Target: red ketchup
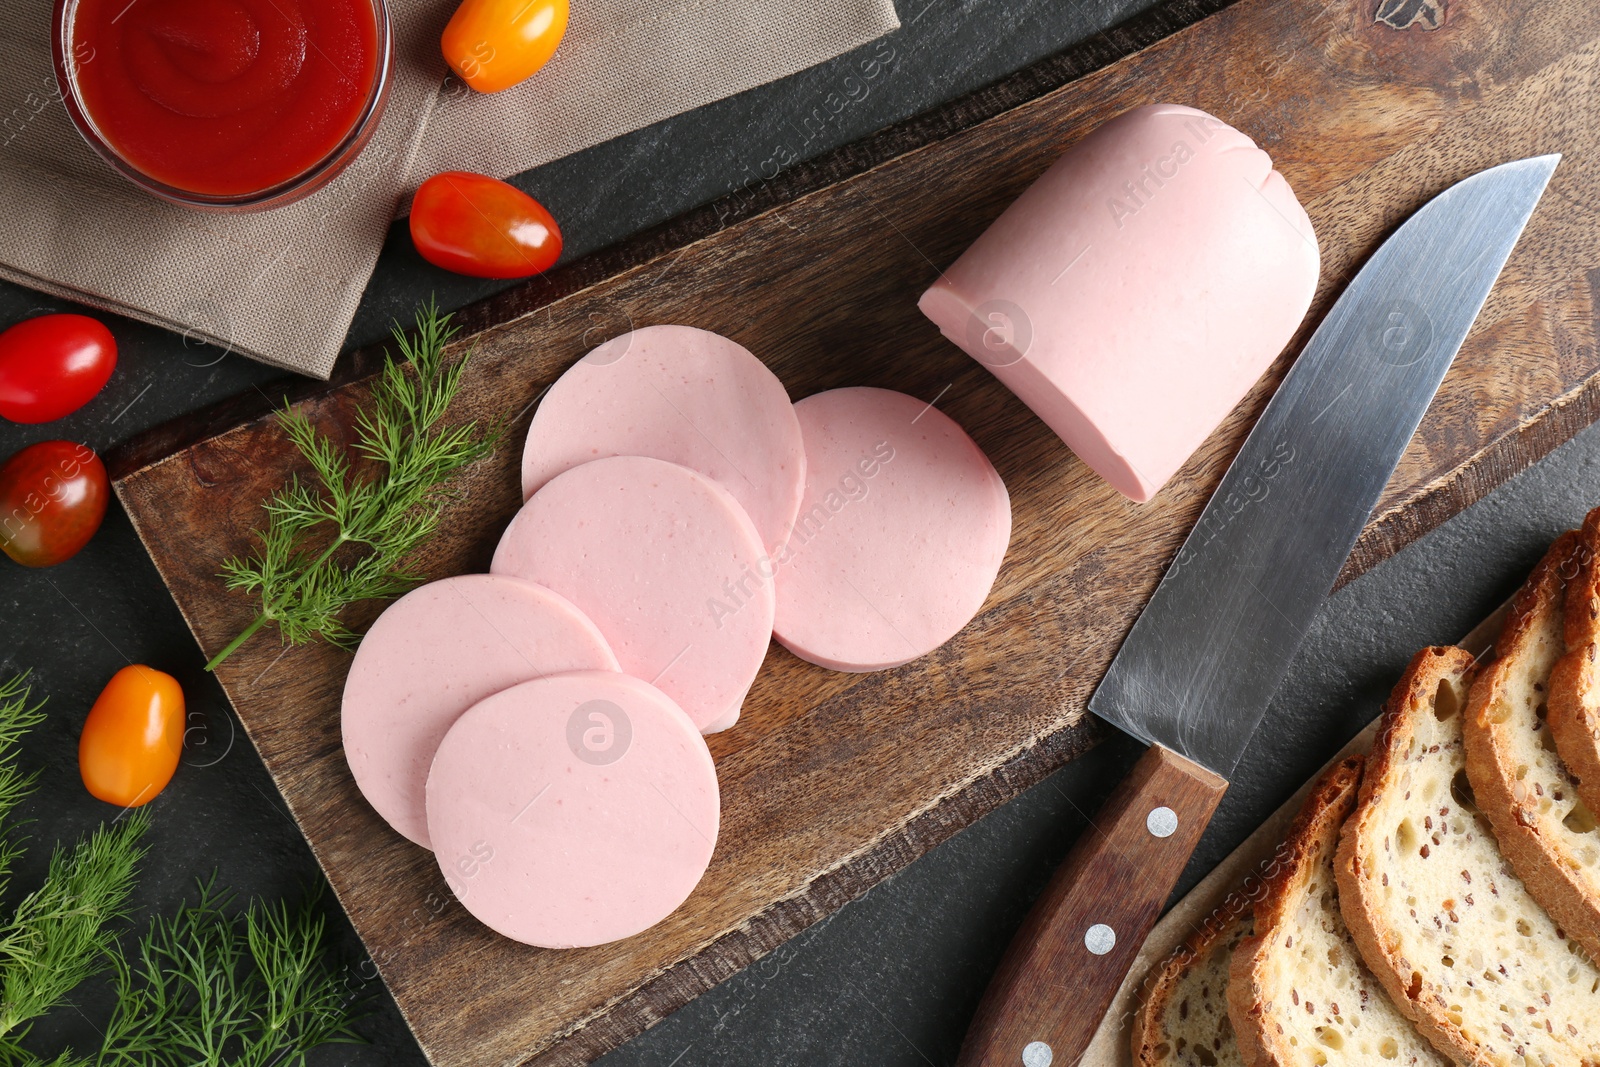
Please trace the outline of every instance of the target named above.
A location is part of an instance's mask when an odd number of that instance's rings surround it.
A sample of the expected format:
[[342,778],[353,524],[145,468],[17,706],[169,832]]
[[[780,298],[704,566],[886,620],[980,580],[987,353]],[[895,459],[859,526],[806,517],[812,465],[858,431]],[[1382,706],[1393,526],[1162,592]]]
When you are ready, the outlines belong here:
[[158,182],[188,192],[211,196],[237,196],[268,190],[304,174],[339,148],[362,118],[379,74],[379,31],[372,0],[79,0],[71,23],[78,98],[104,141],[131,166]]

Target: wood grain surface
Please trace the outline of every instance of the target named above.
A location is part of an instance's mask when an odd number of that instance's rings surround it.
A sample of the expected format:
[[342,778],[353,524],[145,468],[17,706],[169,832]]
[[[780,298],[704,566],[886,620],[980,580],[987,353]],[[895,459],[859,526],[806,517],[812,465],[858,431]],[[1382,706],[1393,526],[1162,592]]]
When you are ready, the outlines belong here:
[[[422,566],[433,577],[486,568],[496,537],[519,503],[517,438],[545,384],[589,347],[630,327],[677,321],[729,334],[766,360],[796,397],[847,383],[886,386],[932,400],[970,431],[1004,475],[1016,509],[1012,547],[989,602],[974,623],[940,652],[891,672],[860,676],[823,672],[774,646],[737,727],[711,739],[723,790],[724,825],[710,872],[685,906],[655,930],[616,945],[571,952],[536,951],[493,936],[453,902],[431,856],[389,831],[358,795],[339,748],[338,704],[349,656],[319,645],[284,652],[270,637],[256,640],[218,672],[229,696],[426,1052],[437,1064],[584,1064],[746,965],[1090,746],[1100,733],[1083,708],[1110,658],[1288,363],[1286,355],[1152,504],[1132,505],[1094,477],[1014,398],[918,315],[915,297],[1062,150],[1098,123],[1138,104],[1175,100],[1211,111],[1259,140],[1306,204],[1323,243],[1323,282],[1300,342],[1359,264],[1402,219],[1445,186],[1493,163],[1554,150],[1566,158],[1350,560],[1345,576],[1358,574],[1532,462],[1600,415],[1593,294],[1600,256],[1596,169],[1600,9],[1589,0],[1429,0],[1442,25],[1399,30],[1375,18],[1377,0],[1243,0],[1219,13],[1078,81],[1082,60],[1056,60],[847,151],[467,312],[476,354],[462,403],[467,415],[510,418],[513,444],[472,472]],[[273,425],[236,404],[133,441],[113,462],[117,491],[203,649],[213,653],[252,617],[249,601],[224,593],[215,575],[223,558],[248,548],[260,501],[295,464]],[[366,355],[333,386],[301,391],[307,414],[330,431],[346,426],[365,389]],[[1138,34],[1095,44],[1114,53]]]

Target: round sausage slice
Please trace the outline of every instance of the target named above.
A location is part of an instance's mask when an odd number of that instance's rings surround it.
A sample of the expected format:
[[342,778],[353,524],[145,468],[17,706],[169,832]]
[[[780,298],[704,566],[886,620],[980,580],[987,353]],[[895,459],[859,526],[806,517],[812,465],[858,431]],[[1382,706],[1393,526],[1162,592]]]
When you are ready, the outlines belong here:
[[592,946],[637,934],[667,916],[688,896],[708,866],[719,829],[720,803],[716,774],[707,746],[691,721],[667,696],[642,681],[619,673],[579,672],[534,680],[486,698],[458,719],[439,747],[427,783],[428,822],[439,866],[462,905],[490,928],[522,943],[551,948]]
[[777,556],[775,638],[802,659],[840,671],[866,671],[893,667],[933,651],[961,630],[979,611],[994,582],[1009,541],[1011,518],[1008,491],[987,457],[955,422],[927,403],[899,392],[861,387],[826,391],[795,404],[809,457],[806,493],[789,543]]
[[799,426],[783,384],[760,360],[743,347],[720,335],[687,326],[661,325],[625,333],[596,348],[557,379],[540,403],[527,437],[523,462],[523,487],[525,499],[559,473],[598,458],[621,455],[651,456],[695,469],[721,484],[747,511],[771,554],[785,542],[803,491],[805,457]]
[[770,566],[755,526],[731,495],[714,481],[686,467],[647,457],[623,456],[586,463],[554,477],[523,506],[503,536],[490,567],[494,573],[518,575],[556,590],[591,618],[612,647],[625,672],[661,688],[706,732],[731,726],[769,646],[774,608]]
[[599,630],[568,600],[531,582],[507,576],[466,575],[429,583],[407,594],[384,611],[361,642],[345,684],[341,720],[345,754],[354,778],[366,799],[393,828],[417,844],[430,847],[423,796],[429,768],[440,740],[463,711],[490,694],[543,675],[578,670],[621,670]]

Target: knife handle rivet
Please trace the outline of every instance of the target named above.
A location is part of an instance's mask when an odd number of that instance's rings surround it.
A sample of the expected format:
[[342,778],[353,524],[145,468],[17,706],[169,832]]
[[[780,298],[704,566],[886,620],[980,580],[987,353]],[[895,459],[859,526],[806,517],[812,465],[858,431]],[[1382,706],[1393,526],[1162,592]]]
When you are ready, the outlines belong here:
[[1021,1061],[1024,1067],[1050,1067],[1053,1061],[1053,1050],[1049,1044],[1041,1041],[1033,1041],[1023,1049]]
[[1152,836],[1163,839],[1169,837],[1177,831],[1179,823],[1177,815],[1171,808],[1164,806],[1158,806],[1150,811],[1146,821],[1147,829]]
[[1095,924],[1087,929],[1084,936],[1085,947],[1093,954],[1098,956],[1108,954],[1116,945],[1116,934],[1110,926],[1103,924]]

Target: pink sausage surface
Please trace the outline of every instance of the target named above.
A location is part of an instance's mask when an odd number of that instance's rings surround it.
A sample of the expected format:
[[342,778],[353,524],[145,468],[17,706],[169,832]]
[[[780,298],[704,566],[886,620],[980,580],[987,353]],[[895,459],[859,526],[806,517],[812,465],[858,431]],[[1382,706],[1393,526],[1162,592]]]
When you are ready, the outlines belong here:
[[513,576],[467,575],[439,580],[412,591],[385,610],[363,639],[348,675],[343,697],[341,724],[346,759],[363,795],[393,828],[417,844],[430,848],[424,800],[428,769],[441,739],[464,710],[493,693],[544,675],[579,670],[621,670],[599,630],[571,602],[545,588]]
[[778,378],[754,355],[726,337],[691,327],[664,324],[625,333],[596,348],[557,379],[540,403],[526,439],[523,463],[523,491],[526,499],[556,475],[593,459],[622,455],[650,456],[694,469],[723,485],[750,515],[770,553],[783,545],[798,508],[803,487],[805,458],[799,430],[788,395]]
[[840,671],[865,671],[895,667],[934,650],[960,631],[978,612],[994,582],[1009,541],[1012,520],[1007,489],[986,456],[956,423],[921,399],[877,388],[843,388],[815,395],[795,404],[809,456],[806,494],[790,542],[777,557],[775,638],[802,659]]
[[1085,463],[1131,499],[1146,501],[1177,471],[1288,344],[1306,314],[1318,282],[1320,255],[1312,225],[1286,180],[1247,135],[1200,110],[1158,103],[1123,113],[1077,141],[989,227],[921,297],[918,305],[947,338],[985,365],[1063,439]]
[[488,697],[464,714],[441,742],[427,782],[427,814],[437,861],[456,896],[473,916],[503,935],[534,946],[564,948],[595,945],[634,935],[665,918],[688,896],[708,866],[719,829],[720,801],[715,769],[704,741],[689,718],[662,692],[628,675],[580,671],[535,680]]
[[529,499],[510,524],[490,565],[493,573],[518,575],[556,590],[592,619],[614,651],[624,671],[662,689],[706,733],[732,725],[766,653],[772,631],[774,598],[768,561],[755,525],[730,494],[716,482],[686,467],[648,457],[624,456],[591,461],[556,476]]

